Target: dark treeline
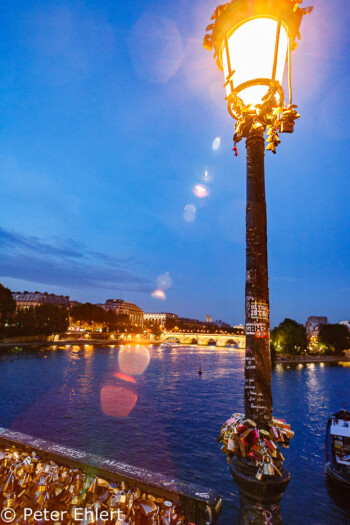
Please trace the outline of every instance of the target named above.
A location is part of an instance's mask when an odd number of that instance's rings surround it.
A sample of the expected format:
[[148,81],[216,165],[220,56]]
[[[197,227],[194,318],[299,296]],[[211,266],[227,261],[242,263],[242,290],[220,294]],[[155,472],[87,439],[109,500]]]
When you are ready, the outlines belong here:
[[185,320],[177,319],[167,319],[165,325],[166,330],[181,331],[196,332],[200,333],[204,330],[208,331],[213,334],[215,333],[219,334],[223,332],[230,334],[237,335],[242,335],[242,332],[240,328],[233,327],[229,326],[219,327],[214,323],[208,322],[207,323],[193,324]]
[[70,318],[75,322],[81,326],[88,329],[102,329],[107,332],[123,332],[136,333],[140,331],[140,328],[133,325],[130,322],[129,316],[124,314],[118,315],[112,311],[106,311],[102,307],[88,303],[77,305],[69,312],[66,308],[60,307],[47,303],[42,304],[36,307],[32,307],[16,310],[16,303],[12,296],[12,291],[0,284],[0,338],[27,336],[44,335],[46,336],[58,333],[63,333],[68,330]]
[[117,314],[111,310],[108,311],[101,307],[90,303],[84,303],[73,307],[70,313],[72,320],[80,324],[94,325],[93,324],[103,325],[105,330],[111,332],[116,331],[121,332],[125,331],[132,332],[138,332],[137,327],[133,326],[130,322],[129,316],[125,314]]
[[327,355],[340,355],[345,350],[350,349],[350,335],[346,326],[338,324],[329,324],[321,325],[317,340],[313,342],[308,339],[305,326],[290,319],[285,319],[280,325],[271,331],[271,345],[273,354],[274,352],[291,355],[299,355],[307,353],[323,353]]
[[67,309],[58,307],[51,304],[43,304],[35,308],[32,307],[16,311],[16,304],[9,289],[0,284],[0,336],[3,338],[21,336],[44,335],[46,336],[51,334],[64,332],[68,329],[69,323],[69,315]]

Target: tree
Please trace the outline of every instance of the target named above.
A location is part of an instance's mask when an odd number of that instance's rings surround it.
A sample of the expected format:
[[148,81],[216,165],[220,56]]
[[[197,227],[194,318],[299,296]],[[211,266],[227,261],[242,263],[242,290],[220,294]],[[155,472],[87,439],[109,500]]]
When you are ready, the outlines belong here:
[[153,323],[149,328],[151,329],[151,333],[156,337],[157,337],[161,336],[163,332],[159,324],[155,323]]
[[166,318],[165,325],[166,330],[168,331],[173,330],[176,326],[180,327],[179,322],[178,320],[169,318]]
[[74,320],[89,323],[95,322],[99,322],[99,317],[98,307],[90,303],[84,303],[86,304],[81,304],[74,307],[71,311],[71,316]]
[[320,326],[318,339],[320,344],[325,345],[327,353],[331,353],[340,354],[344,350],[350,348],[350,337],[349,332],[346,326],[338,324],[326,324]]
[[271,341],[277,352],[280,352],[288,354],[300,354],[307,349],[307,337],[306,328],[302,325],[293,320],[286,318],[279,326],[274,328],[271,332]]
[[36,327],[37,334],[50,335],[55,333],[59,333],[64,332],[68,329],[69,324],[69,320],[68,311],[64,308],[59,307],[48,303],[44,303],[39,306],[35,309]]
[[14,332],[13,330],[11,335],[16,336],[20,335],[21,336],[26,336],[33,335],[37,334],[37,325],[36,312],[34,307],[29,307],[31,308],[21,309],[16,312],[15,319],[15,323],[16,327]]
[[16,303],[12,296],[11,290],[5,287],[0,283],[0,329],[3,329],[5,323],[11,319],[15,312],[16,308]]

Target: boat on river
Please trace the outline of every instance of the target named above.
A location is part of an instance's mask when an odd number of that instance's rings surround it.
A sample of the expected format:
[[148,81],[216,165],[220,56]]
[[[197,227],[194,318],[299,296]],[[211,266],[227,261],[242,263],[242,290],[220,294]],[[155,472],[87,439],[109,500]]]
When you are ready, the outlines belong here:
[[330,417],[327,424],[326,445],[326,474],[331,481],[344,488],[350,489],[350,412],[343,409]]
[[180,346],[181,345],[177,342],[169,341],[170,342],[165,342],[160,345],[162,349],[163,348],[171,348]]

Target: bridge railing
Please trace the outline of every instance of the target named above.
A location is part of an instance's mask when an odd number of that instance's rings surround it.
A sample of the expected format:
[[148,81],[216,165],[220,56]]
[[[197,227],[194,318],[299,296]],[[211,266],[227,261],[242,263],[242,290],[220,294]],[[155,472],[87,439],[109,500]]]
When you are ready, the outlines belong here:
[[170,500],[178,500],[182,503],[187,520],[195,525],[214,525],[219,517],[222,507],[222,499],[214,490],[205,488],[191,483],[187,483],[170,477],[112,459],[103,457],[86,452],[17,432],[0,428],[0,445],[10,446],[14,445],[23,450],[30,452],[35,451],[41,458],[52,460],[59,464],[78,469],[103,478],[111,482],[115,481],[124,482],[129,486],[139,489],[158,497]]

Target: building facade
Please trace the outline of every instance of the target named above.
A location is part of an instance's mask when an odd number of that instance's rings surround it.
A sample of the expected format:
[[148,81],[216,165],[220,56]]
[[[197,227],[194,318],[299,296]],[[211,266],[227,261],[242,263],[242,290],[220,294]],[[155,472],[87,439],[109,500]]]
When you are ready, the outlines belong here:
[[346,326],[350,332],[350,320],[345,320],[343,321],[339,321],[339,324],[342,325]]
[[308,336],[313,337],[318,336],[320,326],[326,324],[328,324],[328,319],[327,317],[319,316],[309,316],[305,324],[305,326]]
[[230,328],[230,325],[228,323],[224,322],[221,320],[215,320],[213,324],[219,328]]
[[178,316],[175,314],[162,312],[160,313],[144,313],[144,321],[146,322],[150,322],[155,324],[159,324],[161,327],[165,327],[167,319],[168,320],[178,320]]
[[142,309],[133,303],[127,302],[121,299],[108,299],[105,303],[101,305],[104,309],[108,311],[110,310],[114,311],[118,315],[128,315],[131,323],[139,326],[143,326],[144,317],[144,313]]
[[23,292],[16,292],[12,293],[12,298],[16,301],[16,305],[17,309],[27,309],[31,307],[37,307],[43,304],[52,304],[61,307],[70,308],[70,297],[61,295],[61,296],[54,294],[50,294],[46,292],[42,293],[37,291],[35,292],[30,292],[27,291]]

